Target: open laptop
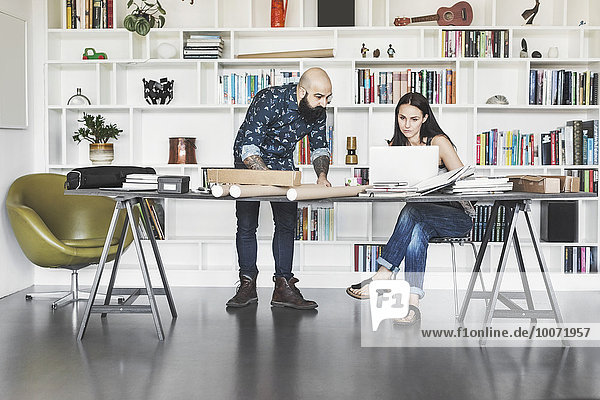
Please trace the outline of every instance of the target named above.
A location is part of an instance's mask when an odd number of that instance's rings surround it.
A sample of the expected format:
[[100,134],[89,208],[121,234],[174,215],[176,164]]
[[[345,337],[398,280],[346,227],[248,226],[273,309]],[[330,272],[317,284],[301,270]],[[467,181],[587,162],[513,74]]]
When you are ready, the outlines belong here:
[[437,146],[381,146],[379,147],[371,147],[369,151],[369,161],[370,167],[369,176],[370,184],[377,185],[405,185],[412,186],[426,179],[436,176],[438,173],[439,149]]

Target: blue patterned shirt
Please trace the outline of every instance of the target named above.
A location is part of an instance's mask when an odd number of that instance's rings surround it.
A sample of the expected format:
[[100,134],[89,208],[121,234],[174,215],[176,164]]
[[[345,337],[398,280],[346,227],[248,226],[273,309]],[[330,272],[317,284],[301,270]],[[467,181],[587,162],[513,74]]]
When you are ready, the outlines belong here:
[[311,161],[320,156],[326,155],[330,156],[326,139],[325,123],[326,117],[310,124],[302,118],[298,111],[296,84],[287,85],[270,87],[260,91],[254,97],[247,111],[245,119],[238,131],[234,144],[234,157],[236,164],[252,155],[259,155],[264,161],[268,168],[275,170],[294,170],[294,165],[293,155],[297,142],[308,134],[311,153]]

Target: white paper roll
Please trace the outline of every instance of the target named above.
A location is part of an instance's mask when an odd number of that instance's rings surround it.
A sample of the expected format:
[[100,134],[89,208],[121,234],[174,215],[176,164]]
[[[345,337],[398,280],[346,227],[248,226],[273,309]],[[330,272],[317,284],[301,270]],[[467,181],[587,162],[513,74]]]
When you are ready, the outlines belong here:
[[227,196],[230,192],[230,185],[224,185],[216,184],[211,187],[211,192],[213,196],[217,198]]
[[328,187],[321,185],[301,185],[301,186],[288,189],[286,196],[288,200],[293,201],[299,200],[320,199],[324,198],[347,197],[355,196],[372,186],[352,186]]
[[286,195],[288,188],[286,187],[271,186],[259,185],[231,185],[229,192],[230,195],[235,198],[257,197],[264,196],[282,196]]

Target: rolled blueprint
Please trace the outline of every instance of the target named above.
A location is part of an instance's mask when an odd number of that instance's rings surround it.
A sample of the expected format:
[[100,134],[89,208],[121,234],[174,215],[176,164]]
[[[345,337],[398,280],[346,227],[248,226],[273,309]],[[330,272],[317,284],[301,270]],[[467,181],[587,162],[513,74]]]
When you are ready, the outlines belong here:
[[231,185],[229,189],[229,193],[232,197],[237,198],[255,197],[264,196],[285,196],[287,192],[288,188],[286,187],[271,186],[261,185]]
[[341,197],[349,197],[356,196],[360,193],[365,191],[365,189],[371,187],[366,185],[360,186],[351,186],[329,187],[321,185],[302,185],[298,187],[290,188],[287,192],[287,196],[288,200],[293,201],[300,200],[319,199]]
[[213,196],[217,198],[222,197],[229,195],[230,191],[230,186],[232,185],[226,185],[216,184],[211,187],[211,192]]

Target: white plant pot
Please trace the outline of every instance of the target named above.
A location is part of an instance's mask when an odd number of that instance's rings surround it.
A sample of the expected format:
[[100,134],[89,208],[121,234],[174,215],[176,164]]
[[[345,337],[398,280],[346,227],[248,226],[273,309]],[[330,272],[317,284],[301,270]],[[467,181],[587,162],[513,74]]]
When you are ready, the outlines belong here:
[[113,143],[96,143],[90,144],[89,151],[89,157],[93,165],[107,165],[111,164],[114,159],[114,152]]

